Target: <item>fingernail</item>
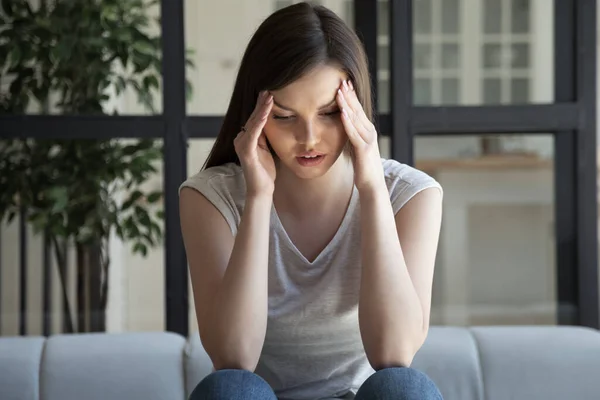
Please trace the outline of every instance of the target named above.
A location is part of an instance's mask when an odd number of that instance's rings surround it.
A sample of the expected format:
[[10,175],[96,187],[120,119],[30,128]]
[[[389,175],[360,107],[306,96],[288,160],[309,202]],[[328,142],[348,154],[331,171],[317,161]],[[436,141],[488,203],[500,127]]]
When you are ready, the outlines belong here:
[[348,80],[348,83],[351,90],[354,90],[353,84],[351,80]]
[[348,89],[348,85],[346,80],[345,81],[344,79],[343,84],[344,89],[347,93]]
[[267,101],[267,104],[271,103],[273,101],[273,97],[272,95],[268,95],[267,99],[266,103]]

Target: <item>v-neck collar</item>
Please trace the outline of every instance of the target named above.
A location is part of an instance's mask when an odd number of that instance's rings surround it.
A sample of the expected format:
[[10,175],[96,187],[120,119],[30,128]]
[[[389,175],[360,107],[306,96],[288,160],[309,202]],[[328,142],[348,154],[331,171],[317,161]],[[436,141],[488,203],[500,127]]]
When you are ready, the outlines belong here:
[[276,228],[280,232],[287,244],[300,259],[304,263],[312,266],[318,263],[339,241],[346,231],[354,210],[357,196],[357,190],[355,186],[353,186],[350,200],[347,207],[341,223],[333,237],[312,262],[307,259],[296,246],[290,238],[280,219],[274,204],[273,202],[271,213]]

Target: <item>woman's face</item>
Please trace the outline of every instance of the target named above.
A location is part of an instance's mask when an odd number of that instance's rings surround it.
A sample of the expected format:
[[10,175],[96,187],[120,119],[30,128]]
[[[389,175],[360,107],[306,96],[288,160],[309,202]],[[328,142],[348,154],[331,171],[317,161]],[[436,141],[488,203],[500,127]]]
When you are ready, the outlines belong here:
[[337,160],[342,153],[348,138],[343,126],[339,108],[336,101],[336,95],[342,81],[347,78],[346,74],[335,67],[324,65],[316,68],[298,80],[279,90],[271,92],[274,102],[272,110],[264,129],[265,135],[280,161],[281,167],[287,168],[301,178],[308,179],[324,175]]

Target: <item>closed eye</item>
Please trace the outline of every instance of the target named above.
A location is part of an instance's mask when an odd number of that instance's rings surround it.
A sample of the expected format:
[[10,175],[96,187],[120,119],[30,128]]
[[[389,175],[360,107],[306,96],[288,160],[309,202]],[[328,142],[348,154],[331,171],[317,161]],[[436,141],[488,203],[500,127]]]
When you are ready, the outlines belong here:
[[[278,120],[289,120],[295,117],[296,116],[290,115],[292,116],[284,116],[273,114],[273,119]],[[328,117],[336,115],[340,113],[340,110],[338,109],[332,111],[321,114]]]

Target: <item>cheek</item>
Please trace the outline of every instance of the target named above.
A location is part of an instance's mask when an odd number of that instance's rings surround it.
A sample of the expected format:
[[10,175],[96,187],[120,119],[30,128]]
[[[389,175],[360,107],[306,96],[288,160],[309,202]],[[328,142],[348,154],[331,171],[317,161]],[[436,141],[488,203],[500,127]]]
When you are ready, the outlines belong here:
[[285,153],[289,147],[293,145],[290,140],[290,133],[283,130],[274,123],[272,121],[268,121],[263,129],[264,134],[272,151],[274,151],[277,155]]
[[283,143],[294,140],[294,136],[291,125],[284,124],[274,120],[270,119],[266,123],[263,129],[265,135],[269,141]]
[[333,139],[334,137],[336,142],[344,144],[348,141],[348,137],[346,133],[345,129],[342,123],[340,121],[339,124],[336,124],[334,129],[333,127],[332,131],[333,131],[331,136]]
[[268,121],[265,125],[263,129],[263,132],[266,138],[272,145],[276,145],[279,140],[280,142],[281,134],[280,129],[278,129],[276,125]]

